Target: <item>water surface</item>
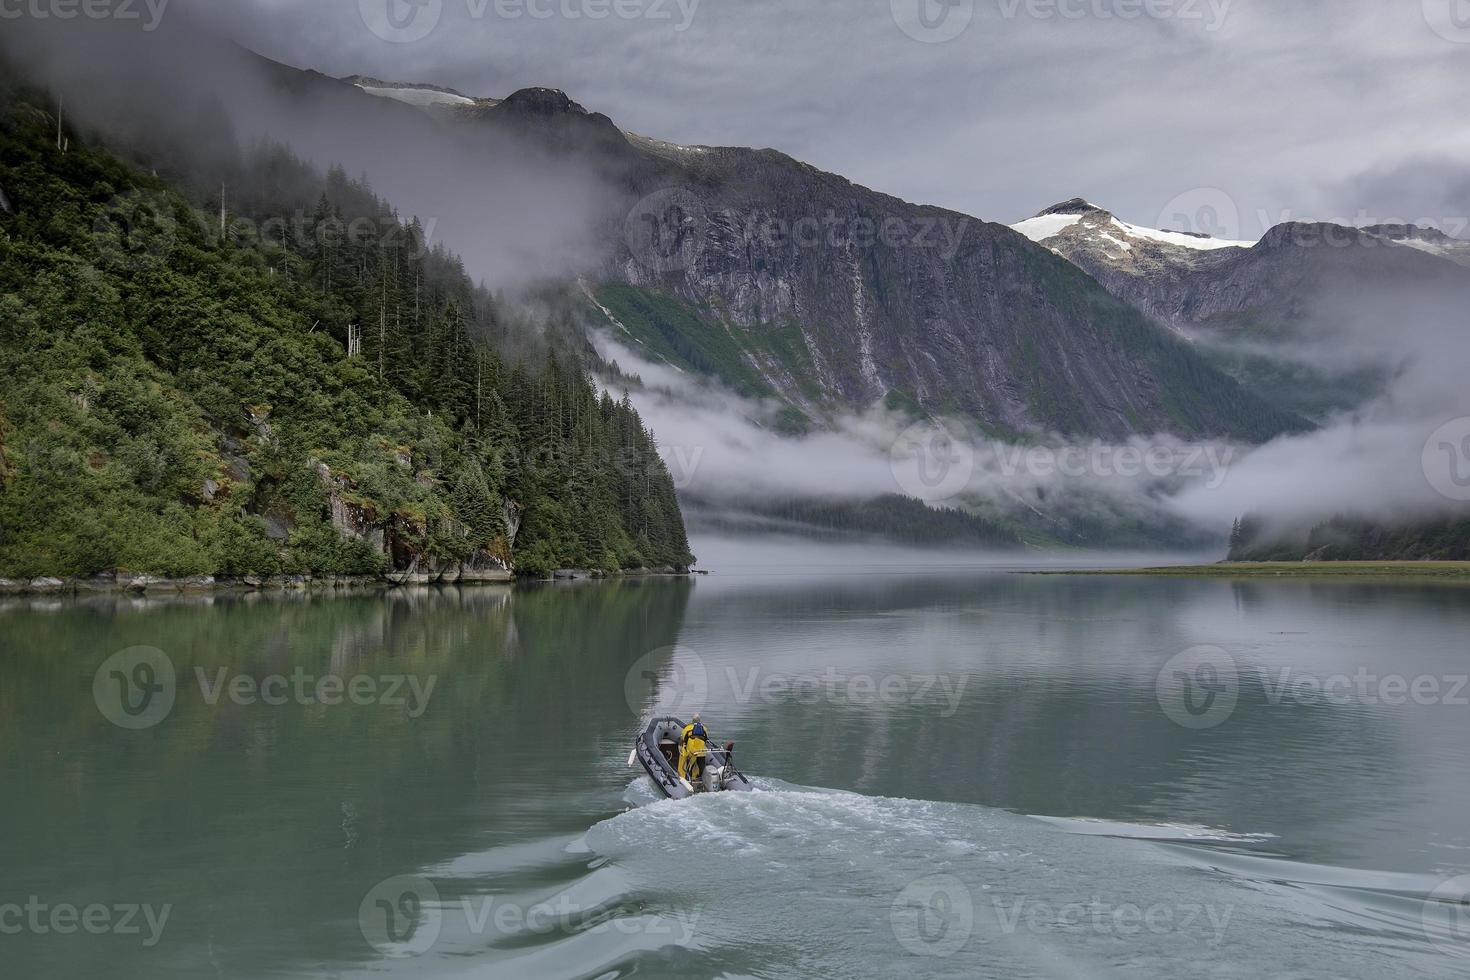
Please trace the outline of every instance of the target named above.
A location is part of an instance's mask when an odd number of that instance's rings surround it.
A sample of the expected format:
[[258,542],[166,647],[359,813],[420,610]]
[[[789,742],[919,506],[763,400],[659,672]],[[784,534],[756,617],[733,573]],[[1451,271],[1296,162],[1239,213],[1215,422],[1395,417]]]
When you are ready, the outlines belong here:
[[[161,930],[64,934],[30,925],[0,937],[0,954],[18,977],[673,976],[1318,977],[1464,976],[1470,939],[1462,908],[1423,902],[1443,882],[1470,871],[1470,769],[1464,765],[1470,690],[1450,691],[1470,669],[1470,592],[1453,586],[1024,576],[982,567],[841,567],[789,574],[741,568],[699,580],[406,592],[349,598],[15,601],[0,608],[0,872],[0,904],[170,908]],[[625,763],[641,713],[698,708],[762,790],[669,804]],[[139,646],[159,649],[176,675],[173,706],[155,725],[125,729],[93,684],[104,661]],[[1173,721],[1160,702],[1159,674],[1181,653],[1206,645],[1234,669],[1236,704]],[[358,703],[323,704],[311,685],[324,676],[360,681]],[[1394,702],[1392,678],[1437,680],[1440,694]],[[1312,681],[1370,677],[1347,697],[1314,697]],[[287,680],[276,705],[248,691],[275,674]],[[243,677],[240,699],[214,685]]]

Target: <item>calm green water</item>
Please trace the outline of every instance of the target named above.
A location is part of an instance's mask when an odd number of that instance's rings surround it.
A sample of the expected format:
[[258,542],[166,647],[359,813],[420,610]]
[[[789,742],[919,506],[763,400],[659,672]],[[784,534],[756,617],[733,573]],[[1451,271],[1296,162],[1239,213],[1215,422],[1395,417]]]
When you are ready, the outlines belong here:
[[[13,602],[0,608],[0,962],[12,977],[665,976],[1318,977],[1463,976],[1470,972],[1470,907],[1424,900],[1470,866],[1470,689],[1453,689],[1470,670],[1470,592],[1455,587],[1035,577],[978,569],[857,571],[840,565],[775,574],[533,588],[429,591],[343,599]],[[625,764],[641,711],[699,708],[762,790],[669,804]]]

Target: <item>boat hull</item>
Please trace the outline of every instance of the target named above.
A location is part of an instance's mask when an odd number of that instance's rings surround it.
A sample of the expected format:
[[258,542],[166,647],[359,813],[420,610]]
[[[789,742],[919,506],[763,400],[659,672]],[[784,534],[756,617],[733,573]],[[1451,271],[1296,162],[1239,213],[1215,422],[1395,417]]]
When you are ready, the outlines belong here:
[[682,779],[664,755],[659,746],[660,739],[682,730],[683,724],[678,718],[660,718],[652,721],[636,740],[630,764],[634,759],[641,764],[653,782],[666,797],[673,799],[682,799],[704,792],[748,791],[754,788],[746,776],[735,769],[724,749],[709,748],[706,759],[706,770],[723,770],[723,776],[718,787],[703,788]]

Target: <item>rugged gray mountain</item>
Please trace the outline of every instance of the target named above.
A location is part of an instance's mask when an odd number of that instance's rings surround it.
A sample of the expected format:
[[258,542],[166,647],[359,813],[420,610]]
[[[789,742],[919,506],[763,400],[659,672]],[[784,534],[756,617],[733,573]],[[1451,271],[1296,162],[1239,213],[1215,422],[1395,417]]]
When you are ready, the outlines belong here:
[[[1014,227],[1089,273],[1116,296],[1169,326],[1286,337],[1321,326],[1320,320],[1364,299],[1378,306],[1385,296],[1419,295],[1443,289],[1459,296],[1470,288],[1470,278],[1462,270],[1470,264],[1470,243],[1411,225],[1356,228],[1327,223],[1290,222],[1276,226],[1258,243],[1226,243],[1200,236],[1143,229],[1122,222],[1109,212],[1085,201],[1074,200],[1053,207]],[[1076,221],[1064,225],[1041,220],[1049,216],[1071,216]]]
[[[230,157],[232,123],[245,133],[269,132],[318,162],[330,158],[353,172],[388,172],[383,191],[412,211],[427,200],[445,227],[446,242],[473,262],[477,236],[498,237],[491,224],[509,211],[517,223],[494,244],[500,259],[508,236],[530,267],[568,284],[579,277],[601,308],[588,304],[589,315],[610,315],[660,357],[786,404],[799,425],[821,425],[838,413],[866,409],[879,399],[916,413],[958,413],[993,433],[1017,437],[1037,430],[1115,437],[1161,431],[1256,440],[1305,426],[1303,419],[1268,404],[1207,363],[1191,345],[1112,296],[1074,265],[1001,225],[883,195],[770,150],[680,146],[628,133],[554,89],[524,89],[499,100],[363,77],[344,80],[283,66],[194,33],[187,18],[172,18],[148,39],[102,29],[78,41],[67,36],[69,84],[86,87],[86,110],[96,118],[129,120],[122,142],[146,146],[163,167],[206,156],[215,143],[222,161]],[[203,191],[210,166],[179,166],[198,174]],[[525,174],[556,174],[538,187]],[[511,201],[527,186],[541,197]]]
[[1202,361],[1189,344],[1161,329],[1067,262],[1005,227],[943,209],[910,204],[825,173],[773,150],[679,146],[619,131],[607,117],[592,113],[556,90],[532,89],[465,107],[435,108],[437,117],[532,137],[558,153],[591,159],[619,192],[603,216],[606,259],[588,274],[589,290],[610,319],[672,362],[708,372],[752,393],[776,395],[817,421],[830,412],[864,408],[881,399],[922,411],[960,413],[996,433],[1017,435],[1042,429],[1113,437],[1159,431],[1258,439],[1303,426],[1303,420],[1269,406]]
[[1470,243],[1410,225],[1357,228],[1327,223],[1293,222],[1273,227],[1260,242],[1226,242],[1202,236],[1137,227],[1088,202],[1076,199],[1054,206],[1013,227],[1087,272],[1112,294],[1196,343],[1198,351],[1250,390],[1284,410],[1319,420],[1358,406],[1382,392],[1403,358],[1417,347],[1404,332],[1432,335],[1470,306]]

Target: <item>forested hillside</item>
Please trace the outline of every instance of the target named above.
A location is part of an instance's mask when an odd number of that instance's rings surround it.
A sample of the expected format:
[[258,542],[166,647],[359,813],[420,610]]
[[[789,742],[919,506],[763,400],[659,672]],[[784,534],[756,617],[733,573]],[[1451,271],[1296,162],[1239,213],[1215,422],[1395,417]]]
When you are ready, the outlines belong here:
[[1229,561],[1470,561],[1470,517],[1454,516],[1415,522],[1388,522],[1339,515],[1306,531],[1270,531],[1260,517],[1248,516],[1236,522],[1232,530]]
[[322,177],[277,145],[235,150],[225,169],[233,177],[209,204],[193,183],[194,200],[69,131],[59,132],[45,93],[0,83],[0,576],[25,578],[125,571],[166,575],[373,574],[391,570],[439,573],[513,565],[521,573],[571,566],[611,570],[688,565],[693,561],[671,481],[633,407],[597,389],[587,373],[586,351],[564,335],[500,308],[448,252],[425,246],[424,233],[339,170]]

